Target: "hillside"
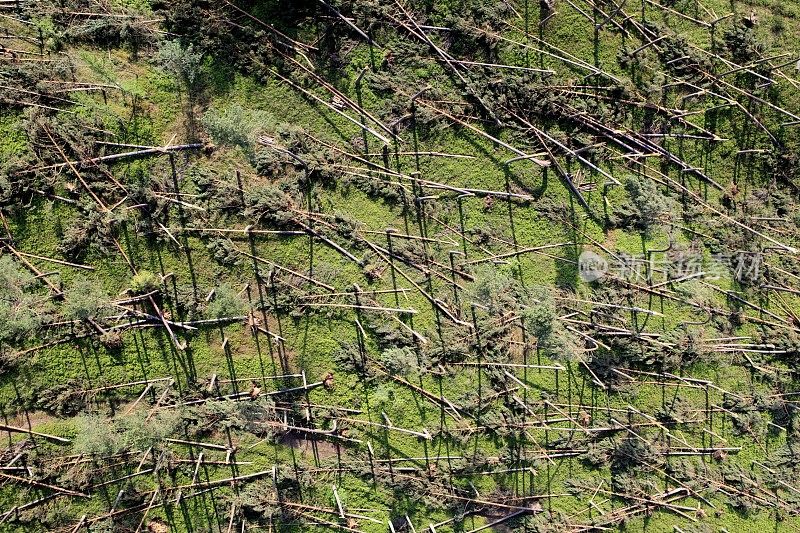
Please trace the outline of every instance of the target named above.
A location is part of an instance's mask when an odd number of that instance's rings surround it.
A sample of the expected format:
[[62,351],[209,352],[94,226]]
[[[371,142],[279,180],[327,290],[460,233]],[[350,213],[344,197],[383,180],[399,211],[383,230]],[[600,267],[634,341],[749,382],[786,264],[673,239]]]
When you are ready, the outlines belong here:
[[243,532],[247,531],[454,532],[790,532],[800,530],[800,197],[800,4],[775,0],[262,0],[0,0],[0,436],[0,531]]

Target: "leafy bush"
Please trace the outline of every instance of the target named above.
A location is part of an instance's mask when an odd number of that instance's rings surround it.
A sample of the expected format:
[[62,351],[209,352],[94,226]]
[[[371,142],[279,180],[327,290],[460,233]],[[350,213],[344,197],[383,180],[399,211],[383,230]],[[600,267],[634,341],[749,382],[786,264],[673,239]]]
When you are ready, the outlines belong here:
[[558,319],[558,311],[552,294],[546,288],[538,288],[530,297],[530,302],[518,312],[528,333],[537,339],[537,347],[556,360],[574,360],[579,349],[575,335],[567,331]]
[[71,319],[84,320],[96,317],[99,313],[108,303],[109,299],[99,284],[93,280],[86,278],[79,278],[65,291],[64,314]]
[[638,216],[638,225],[645,231],[651,231],[658,223],[659,218],[665,213],[669,211],[669,205],[665,197],[662,195],[654,181],[643,177],[637,176],[628,178],[625,184],[625,189]]
[[221,265],[227,267],[232,267],[236,265],[240,262],[241,258],[240,252],[235,247],[231,241],[227,239],[217,238],[213,238],[208,241],[206,247],[216,261]]
[[199,90],[202,79],[202,72],[203,54],[195,50],[194,46],[191,44],[185,47],[177,40],[165,42],[160,48],[157,56],[159,61],[163,68],[180,80],[191,96]]
[[523,308],[520,313],[526,328],[529,333],[538,339],[545,339],[551,336],[556,327],[557,311],[554,300],[547,290],[538,290],[534,297],[536,301]]
[[390,373],[406,377],[417,374],[421,371],[421,363],[415,350],[409,347],[404,347],[400,348],[391,348],[382,352],[381,357],[381,361]]
[[206,310],[206,314],[209,318],[218,319],[244,315],[246,311],[245,303],[239,294],[230,285],[222,283],[215,291],[215,295],[209,304]]
[[77,433],[73,441],[73,448],[75,453],[105,456],[132,450],[146,450],[151,447],[157,448],[168,438],[175,434],[181,425],[182,413],[176,409],[159,411],[148,420],[146,411],[136,411],[125,416],[109,420],[95,415],[83,416],[76,419]]
[[232,104],[223,108],[212,108],[203,116],[202,121],[215,143],[240,148],[251,161],[254,157],[254,146],[257,134],[268,121],[268,115],[261,111],[248,110],[237,104]]
[[487,307],[491,313],[501,313],[505,310],[515,307],[517,302],[514,296],[516,284],[516,281],[508,274],[495,268],[485,268],[476,275],[477,279],[473,287],[472,294],[474,302]]
[[10,256],[1,256],[0,261],[0,343],[20,341],[24,339],[42,324],[44,314],[47,310],[47,299],[38,297],[29,291],[32,287],[35,281],[32,275],[18,268]]
[[757,39],[751,25],[744,23],[739,23],[724,33],[724,40],[726,48],[734,60],[743,65],[751,62],[760,57],[763,51],[764,47]]
[[238,506],[250,514],[254,514],[264,519],[269,519],[280,516],[283,512],[280,506],[273,504],[278,499],[272,481],[257,480],[246,485],[235,498]]
[[264,185],[253,188],[247,191],[245,198],[247,206],[244,212],[245,217],[254,218],[260,221],[279,228],[285,228],[291,226],[295,215],[291,210],[292,204],[290,197],[285,193],[276,187],[269,185]]
[[146,294],[160,289],[161,283],[159,276],[147,270],[140,270],[132,279],[130,289],[132,293],[137,295]]

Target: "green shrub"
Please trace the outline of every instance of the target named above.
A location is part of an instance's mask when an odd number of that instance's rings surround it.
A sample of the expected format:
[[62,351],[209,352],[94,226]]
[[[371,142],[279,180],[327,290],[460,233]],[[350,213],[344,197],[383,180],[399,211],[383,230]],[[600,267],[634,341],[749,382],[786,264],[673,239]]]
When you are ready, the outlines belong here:
[[742,65],[747,64],[759,58],[763,52],[764,47],[757,39],[751,26],[743,23],[739,23],[724,33],[724,40],[726,48],[734,60]]
[[415,350],[409,347],[404,347],[400,348],[391,348],[382,352],[381,357],[381,361],[390,373],[406,377],[418,374],[421,370],[421,363]]
[[240,148],[251,161],[254,157],[254,146],[258,131],[262,129],[267,121],[267,116],[264,112],[248,110],[236,103],[222,108],[212,108],[202,117],[202,122],[215,143]]
[[237,292],[229,285],[224,283],[216,288],[214,297],[209,304],[206,310],[206,317],[213,319],[221,319],[231,317],[244,315],[246,311],[245,302]]
[[159,276],[147,270],[140,270],[132,279],[130,288],[131,292],[138,295],[152,292],[160,289],[161,283]]
[[640,228],[646,232],[651,230],[658,224],[659,218],[669,211],[669,205],[666,199],[659,190],[655,182],[644,177],[636,176],[628,179],[625,184],[625,189],[636,212]]
[[77,418],[77,434],[73,441],[73,448],[76,453],[103,456],[107,456],[125,451],[138,450],[142,451],[152,447],[156,448],[163,444],[164,440],[174,435],[179,428],[182,417],[181,411],[174,409],[159,411],[148,420],[148,411],[137,411],[122,417],[109,420],[105,418],[93,415]]
[[96,317],[102,309],[108,304],[109,300],[108,295],[104,293],[101,286],[93,280],[86,278],[80,278],[73,283],[65,292],[65,299],[63,309],[65,316],[71,319],[84,320]]
[[203,59],[203,54],[196,51],[191,43],[188,47],[182,46],[177,40],[165,42],[160,48],[157,56],[160,63],[165,70],[179,79],[190,95],[194,95],[200,89]]
[[546,288],[538,288],[531,294],[529,303],[522,308],[519,312],[527,332],[536,338],[538,348],[555,360],[570,361],[576,359],[580,346],[576,335],[566,330],[564,326],[558,319],[558,310],[552,294]]
[[39,296],[31,292],[34,282],[33,276],[18,267],[10,256],[1,256],[0,261],[0,343],[21,341],[41,326],[44,316],[48,309],[48,298]]
[[276,187],[269,185],[262,185],[249,190],[246,193],[245,199],[247,206],[244,212],[245,217],[250,218],[254,218],[265,223],[278,228],[286,228],[292,226],[296,214],[291,210],[292,204],[291,198],[285,193]]

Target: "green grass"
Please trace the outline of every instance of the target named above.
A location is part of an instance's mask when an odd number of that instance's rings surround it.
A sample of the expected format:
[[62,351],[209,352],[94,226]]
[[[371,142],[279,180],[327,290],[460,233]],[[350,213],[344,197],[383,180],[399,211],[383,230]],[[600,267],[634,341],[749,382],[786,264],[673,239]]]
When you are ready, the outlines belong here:
[[[497,198],[492,206],[477,196],[462,200],[466,230],[495,230],[492,252],[570,242],[550,255],[529,253],[490,268],[517,275],[525,286],[558,286],[590,300],[599,289],[580,281],[571,262],[594,239],[616,251],[634,254],[667,247],[671,235],[677,244],[689,245],[691,234],[659,227],[649,237],[630,230],[603,231],[603,205],[620,206],[627,198],[622,188],[596,189],[585,194],[597,217],[591,218],[576,204],[555,172],[526,163],[503,164],[514,155],[475,134],[453,127],[424,132],[418,150],[475,155],[475,159],[422,157],[418,168],[423,178],[457,187],[506,191],[536,191],[537,201],[508,203]],[[261,335],[257,341],[243,323],[178,335],[190,341],[189,351],[177,353],[164,330],[149,328],[126,334],[122,351],[112,352],[89,340],[72,341],[30,353],[15,373],[0,376],[0,405],[10,417],[22,404],[36,407],[38,394],[63,383],[80,382],[83,388],[174,376],[181,391],[212,376],[260,379],[281,372],[275,361],[277,345]],[[352,311],[334,311],[298,317],[275,315],[268,326],[281,334],[292,372],[304,372],[310,382],[334,372],[334,389],[317,388],[309,395],[311,403],[360,409],[357,420],[380,423],[384,411],[396,427],[417,430],[457,427],[434,403],[385,378],[367,381],[336,366],[333,356],[343,342],[356,342],[358,331]],[[121,86],[106,99],[93,95],[76,96],[78,113],[98,118],[125,143],[160,144],[184,137],[185,99],[175,81],[146,61],[130,62],[123,51],[80,50],[81,67],[96,80]],[[209,62],[204,109],[237,104],[262,118],[266,133],[288,122],[349,150],[361,129],[272,78],[262,83]],[[545,393],[560,403],[594,404],[592,426],[611,423],[600,407],[653,413],[677,396],[695,408],[704,408],[704,392],[696,389],[639,383],[608,394],[591,386],[591,377],[575,362],[570,372],[528,371],[523,379],[530,399]],[[179,302],[196,286],[201,299],[223,280],[238,288],[253,281],[252,262],[245,257],[234,269],[215,264],[204,238],[188,237],[192,263],[168,241],[155,244],[133,232],[133,218],[121,245],[136,267],[171,276],[165,288],[180,287]],[[304,500],[333,509],[333,484],[347,509],[371,509],[381,525],[363,519],[358,526],[364,532],[386,531],[385,520],[407,514],[419,531],[451,516],[427,502],[416,502],[413,494],[393,493],[383,485],[373,486],[368,476],[322,472],[305,489]],[[369,285],[360,267],[323,243],[304,237],[258,239],[257,256],[311,276],[331,279],[338,290],[358,283],[365,291],[391,289],[391,271]],[[611,484],[608,469],[593,470],[578,458],[535,462],[536,474],[471,475],[457,481],[466,488],[469,481],[481,496],[533,485],[537,493],[564,494],[570,481]],[[628,75],[615,61],[624,38],[604,30],[595,50],[591,22],[565,4],[541,32],[551,42],[570,44],[569,52],[618,76]],[[27,210],[8,220],[18,250],[61,260],[58,232],[76,221],[76,209],[58,202],[37,199]],[[418,235],[416,216],[342,182],[334,188],[316,190],[323,212],[353,214],[368,231],[382,232],[389,226]],[[716,125],[718,135],[733,137],[708,151],[698,143],[669,141],[664,144],[690,161],[700,161],[707,175],[727,186],[738,170],[736,131],[742,115],[722,112]],[[277,468],[291,476],[295,461],[308,467],[336,469],[340,459],[333,453],[316,466],[309,451],[283,444],[261,443],[253,435],[239,435],[238,461],[252,461],[240,474]],[[389,436],[362,423],[350,423],[350,434],[363,442],[340,449],[344,460],[365,460],[369,441],[378,458],[424,456],[426,449],[422,440],[396,431]],[[796,516],[779,523],[770,511],[743,516],[720,498],[713,509],[690,498],[681,504],[704,509],[702,524],[714,529],[792,531],[800,527]],[[115,297],[129,286],[132,273],[120,255],[91,252],[84,261],[96,268],[90,275],[62,265],[46,265],[64,287],[85,274]],[[682,369],[685,374],[743,394],[771,391],[770,385],[758,382],[736,357],[727,356]],[[460,226],[457,203],[448,192],[425,190],[442,196],[427,227],[428,237],[454,242],[430,244],[429,252],[444,264],[449,251],[461,248],[461,241],[450,228]],[[726,460],[746,470],[765,456],[762,445],[772,450],[785,443],[785,435],[757,439],[732,433],[730,418],[720,414],[709,429],[742,450]],[[219,145],[214,155],[179,159],[179,168],[204,167],[227,180],[240,168],[246,184],[261,182],[239,152]],[[460,403],[474,396],[478,372],[463,366],[445,379],[427,373],[412,382]],[[701,318],[696,310],[668,300],[639,298],[625,304],[646,306],[666,316],[648,320],[648,331],[665,332]],[[690,519],[657,510],[652,516],[633,518],[618,529],[629,532],[701,531]],[[154,510],[150,516],[168,517],[176,530],[204,530],[209,503],[198,497],[168,511]],[[76,521],[84,514],[101,514],[108,508],[102,494],[87,500],[61,499],[48,510],[51,517]],[[436,316],[429,302],[414,290],[400,304],[420,311],[413,316],[414,328],[437,346]],[[143,177],[164,177],[170,172],[166,159],[115,164],[113,173],[126,184]],[[0,118],[0,157],[23,155],[27,145],[14,114]],[[370,62],[369,47],[358,44],[336,86],[355,99],[355,78]],[[691,23],[647,7],[647,19],[662,21],[700,46],[708,46],[708,33]],[[519,436],[481,434],[468,440],[480,456],[496,456]],[[589,505],[584,495],[542,499],[543,508],[575,517]],[[71,437],[78,431],[73,420],[43,417],[36,430]],[[444,69],[430,62],[412,70],[414,84],[439,83]],[[530,52],[533,62],[572,78],[586,73],[578,68],[565,73],[562,62]],[[562,431],[531,428],[527,452],[536,450],[533,444],[563,437]],[[436,532],[467,531],[485,524],[491,519],[471,516],[458,525],[436,526]],[[360,93],[364,106],[378,113],[390,103],[366,88]],[[716,205],[721,195],[690,178],[687,186]],[[130,387],[110,395],[120,402],[135,400],[142,387]],[[397,170],[408,175],[418,169],[413,158],[400,155]],[[445,438],[428,443],[429,455],[449,455]],[[693,446],[705,445],[708,434],[688,430],[682,434]],[[720,15],[728,11],[729,2],[709,0],[702,3]],[[606,169],[622,181],[631,170],[611,162]],[[446,282],[435,277],[431,283],[435,295],[450,294]],[[8,507],[19,501],[15,488],[0,491]],[[91,409],[107,415],[109,399],[100,395]],[[156,486],[151,476],[133,482],[138,489],[151,490]],[[228,476],[226,467],[211,467],[210,480]],[[386,247],[386,235],[370,233],[367,239]],[[769,40],[774,48],[791,41],[786,35]],[[420,285],[428,283],[420,274],[401,266]],[[373,338],[367,344],[370,358],[380,355]],[[145,11],[149,2],[118,2]],[[310,526],[288,525],[282,531],[312,530]],[[723,396],[712,390],[709,402],[720,405]],[[727,302],[715,292],[709,297],[722,308]],[[383,305],[394,305],[393,295],[379,296]],[[248,250],[246,239],[233,239],[238,248]],[[470,259],[484,253],[470,244]],[[775,4],[761,3],[762,18]],[[28,348],[54,339],[31,339]],[[523,34],[509,29],[509,37],[519,40]],[[228,339],[230,362],[221,346]],[[381,147],[370,137],[370,152]],[[730,289],[730,278],[715,283]],[[184,471],[176,482],[189,483]],[[605,510],[623,506],[615,500]],[[690,119],[702,126],[701,114]],[[177,225],[178,210],[169,211]],[[796,310],[796,297],[786,296]],[[225,455],[209,451],[218,461]],[[663,475],[653,476],[664,487]],[[401,150],[414,150],[408,141]]]

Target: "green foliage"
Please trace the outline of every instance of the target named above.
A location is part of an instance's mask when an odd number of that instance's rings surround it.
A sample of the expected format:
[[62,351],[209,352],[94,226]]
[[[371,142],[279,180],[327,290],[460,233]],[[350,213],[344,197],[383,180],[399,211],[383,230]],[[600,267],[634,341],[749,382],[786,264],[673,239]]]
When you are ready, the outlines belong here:
[[515,293],[516,281],[507,273],[496,268],[487,267],[480,270],[476,275],[476,281],[472,289],[472,296],[474,302],[487,308],[493,313],[498,313],[516,305]]
[[89,278],[79,278],[70,285],[65,292],[65,301],[63,307],[65,315],[71,319],[83,320],[96,317],[104,307],[109,306],[109,297],[103,290],[101,285],[96,281]]
[[531,515],[522,515],[509,522],[509,528],[512,533],[560,533],[566,530],[570,527],[569,517],[557,512],[543,511],[540,504],[538,502],[532,505],[533,510],[542,511]]
[[383,407],[391,404],[395,399],[394,389],[384,384],[380,384],[374,391],[371,396],[371,399],[379,406]]
[[111,3],[116,6],[123,8],[130,9],[137,11],[143,14],[148,14],[151,10],[151,0],[111,0]]
[[93,251],[103,254],[107,253],[112,249],[115,229],[119,226],[121,221],[112,214],[91,209],[87,214],[81,215],[71,224],[65,228],[58,249],[69,259],[79,261],[84,259],[89,252]]
[[531,298],[531,302],[520,311],[520,315],[526,328],[530,334],[540,340],[550,337],[558,326],[557,321],[557,311],[555,301],[549,291],[545,289],[541,289],[533,293]]
[[382,351],[380,358],[381,362],[387,369],[390,373],[406,377],[419,374],[424,368],[424,364],[420,364],[419,356],[415,350],[409,347],[402,347],[400,348],[392,348]]
[[724,33],[723,37],[727,50],[735,61],[742,65],[746,65],[759,58],[763,51],[763,45],[757,40],[751,24],[741,22],[736,24]]
[[9,255],[0,256],[0,345],[24,340],[38,328],[44,320],[44,315],[48,308],[47,299],[30,292],[34,284],[34,277],[18,267]]
[[74,416],[80,413],[85,409],[87,402],[87,395],[83,392],[84,384],[79,381],[74,381],[67,383],[59,383],[37,395],[34,403],[34,407],[59,416]]
[[640,228],[646,232],[649,232],[657,226],[660,218],[664,215],[669,212],[670,205],[653,180],[640,176],[631,176],[625,183],[625,189],[638,216],[637,222]]
[[[60,6],[62,10],[53,9],[47,16],[39,19],[37,25],[48,49],[56,51],[71,43],[84,43],[111,48],[126,48],[135,59],[140,50],[147,45],[154,35],[148,24],[142,22],[143,16],[148,9],[143,0],[135,1],[115,1],[113,6],[117,16],[75,17],[63,11],[64,6],[63,1]],[[90,6],[74,0],[71,7],[75,10],[84,13],[91,10]]]
[[147,270],[141,270],[135,274],[131,280],[130,285],[130,289],[133,294],[137,295],[149,293],[161,289],[161,281],[159,276]]
[[579,351],[579,343],[576,334],[567,331],[558,318],[557,306],[552,294],[548,289],[540,287],[531,292],[527,304],[518,312],[528,333],[536,339],[538,348],[555,359],[567,361],[575,360]]
[[244,215],[252,220],[257,220],[276,228],[288,228],[292,226],[296,215],[292,212],[292,203],[291,198],[287,194],[276,187],[271,185],[261,185],[248,190],[245,197],[246,207]]
[[0,256],[0,287],[6,294],[14,292],[21,292],[28,288],[33,284],[34,280],[33,276],[26,271],[19,267],[10,255]]
[[39,18],[36,23],[37,29],[40,33],[47,49],[53,51],[59,51],[63,45],[62,40],[64,34],[55,27],[52,17],[45,17]]
[[196,51],[193,45],[184,46],[177,40],[163,42],[159,49],[157,58],[161,65],[170,73],[178,79],[179,79],[190,95],[194,95],[199,90],[202,80],[203,53]]
[[201,407],[195,410],[195,415],[202,425],[213,430],[220,427],[245,431],[263,437],[270,435],[272,431],[272,427],[268,422],[274,419],[275,415],[274,403],[267,397],[262,397],[249,401],[208,401]]
[[672,350],[675,355],[674,359],[665,357],[664,368],[679,368],[687,364],[700,360],[707,360],[708,356],[711,355],[707,347],[702,330],[684,328],[680,328],[671,331],[664,335],[665,342],[670,342],[674,344],[674,348]]
[[282,512],[279,505],[273,504],[277,499],[274,484],[270,481],[259,480],[246,486],[235,499],[237,504],[251,513],[255,513],[263,519],[271,519]]
[[662,63],[667,70],[677,74],[690,77],[694,75],[694,67],[698,66],[702,69],[708,69],[710,65],[708,59],[703,55],[692,49],[685,35],[673,35],[667,30],[661,28],[655,30],[664,33],[663,45],[661,45],[660,58]]
[[99,416],[85,415],[76,418],[76,436],[73,442],[73,449],[76,453],[103,457],[126,451],[144,451],[151,447],[158,449],[164,444],[164,440],[173,436],[180,427],[183,413],[178,409],[158,410],[154,415],[149,416],[147,410],[141,410],[109,420]]
[[735,432],[740,435],[754,436],[762,434],[766,428],[767,423],[762,414],[754,410],[741,413],[737,413],[732,416],[733,427]]
[[206,245],[206,248],[212,253],[214,260],[218,262],[221,265],[227,267],[232,267],[240,263],[241,259],[241,254],[236,249],[234,244],[230,240],[224,239],[210,239]]
[[[20,178],[18,172],[30,165],[33,155],[21,127],[23,126],[21,118],[15,114],[7,114],[0,113],[0,205],[13,205],[16,200],[21,200],[20,193],[31,186],[30,179]],[[11,90],[7,94],[11,97]]]
[[209,304],[206,310],[206,314],[209,318],[218,319],[245,315],[246,309],[245,302],[237,291],[228,284],[223,283],[215,289],[215,293],[214,297]]
[[[146,0],[80,0],[40,12],[45,39],[68,48],[44,62],[11,59],[2,69],[3,84],[16,87],[0,97],[9,107],[41,106],[20,134],[0,142],[0,194],[13,246],[40,257],[82,258],[93,273],[30,258],[66,291],[61,314],[97,320],[107,334],[75,340],[60,319],[47,323],[51,295],[40,280],[25,279],[9,299],[38,318],[30,327],[13,315],[0,322],[23,326],[14,341],[34,348],[0,384],[0,405],[12,420],[22,404],[64,417],[89,410],[98,415],[77,420],[74,454],[162,447],[165,435],[219,444],[232,438],[237,465],[223,464],[225,451],[208,448],[198,482],[266,471],[265,479],[217,487],[181,504],[179,512],[157,499],[145,522],[128,508],[147,506],[151,489],[190,483],[199,449],[171,444],[167,468],[97,488],[89,480],[125,477],[137,465],[88,461],[58,474],[55,484],[92,493],[91,499],[63,498],[38,516],[22,512],[9,515],[9,528],[71,530],[84,513],[94,529],[154,529],[165,517],[175,531],[213,529],[233,502],[235,527],[316,530],[302,505],[336,508],[328,484],[336,482],[344,509],[380,520],[326,520],[367,533],[385,529],[386,518],[467,531],[496,519],[441,495],[452,494],[524,505],[529,512],[499,525],[513,531],[554,532],[578,528],[615,529],[622,508],[643,510],[647,528],[761,528],[773,515],[703,517],[698,525],[645,501],[681,483],[712,501],[721,513],[732,499],[709,487],[748,485],[738,468],[763,462],[794,487],[799,484],[789,464],[769,462],[777,449],[792,463],[800,417],[791,397],[798,361],[796,263],[790,254],[769,254],[771,288],[704,279],[634,288],[610,275],[600,283],[563,283],[575,266],[570,242],[628,255],[695,240],[728,249],[764,247],[741,227],[733,232],[685,193],[682,206],[669,199],[675,183],[652,177],[661,172],[765,234],[796,242],[796,130],[765,101],[794,110],[796,93],[773,69],[774,83],[752,91],[763,103],[714,82],[708,52],[754,58],[779,52],[750,46],[769,30],[756,25],[739,34],[714,35],[661,6],[709,20],[684,0],[647,3],[635,24],[618,10],[597,27],[582,14],[546,0],[520,9],[489,0],[403,3],[440,50],[466,63],[448,63],[405,27],[406,17],[392,0],[331,3],[380,44],[372,46],[320,2],[153,2],[163,17],[164,44],[145,61],[124,62],[120,50],[94,50],[94,44],[126,46],[121,23],[63,15],[64,10],[102,7],[113,15],[148,9]],[[199,108],[216,149],[118,162],[108,166],[81,163],[76,169],[113,212],[100,211],[69,168],[19,174],[20,168],[63,164],[55,143],[74,161],[127,149],[107,142],[156,145],[185,142],[173,136]],[[157,320],[132,332],[128,320],[104,320],[102,288],[139,294],[162,288],[155,300],[168,319],[197,327],[191,335],[174,323],[188,349],[177,351]],[[145,386],[97,387],[162,378],[176,379],[150,421],[142,413],[104,418],[105,409],[122,412]],[[726,196],[646,149],[645,139],[727,186],[732,178],[741,190]],[[247,308],[237,289],[246,285],[269,318],[212,327],[194,319],[242,316]],[[695,471],[663,455],[662,441],[673,451],[727,445],[741,453],[698,458]],[[788,509],[797,503],[786,487],[764,476],[746,490]],[[384,136],[398,135],[387,144],[274,77],[275,71]],[[352,308],[347,287],[367,279],[363,303],[414,308],[414,315]],[[552,161],[546,171],[524,159],[509,164],[505,147],[479,136],[483,130],[522,151]],[[61,469],[42,438],[26,457],[32,468]],[[34,500],[42,490],[9,485],[3,492],[8,508]],[[720,391],[689,379],[712,381],[751,403],[718,411]],[[638,171],[649,176],[615,189],[586,160],[615,176]],[[318,75],[381,121],[353,111],[319,85]],[[57,434],[72,422],[31,416],[36,430]],[[590,204],[586,209],[576,204],[555,163],[559,163]],[[301,230],[314,227],[300,237],[243,232],[244,228]],[[171,274],[166,281],[143,269],[132,281],[118,247],[136,267]],[[383,229],[427,238],[393,238],[391,265]],[[271,278],[250,254],[280,265]],[[177,116],[180,92],[194,104],[184,117]],[[668,498],[676,505],[709,508],[702,500]],[[735,86],[753,77],[740,70],[724,77]],[[553,372],[550,364],[578,359],[586,363]],[[299,373],[325,385],[302,391]],[[756,511],[755,500],[743,492],[735,504]],[[106,522],[96,520],[113,504],[122,514]],[[457,127],[432,106],[478,128]],[[159,385],[140,399],[142,406],[162,396]],[[654,228],[670,216],[670,241]],[[282,389],[274,407],[261,388]],[[432,441],[407,433],[425,427],[434,435]],[[594,493],[597,513],[580,513]],[[632,516],[622,529],[640,529],[641,518]],[[704,141],[701,127],[726,140]],[[545,460],[541,454],[567,451],[569,456]],[[50,74],[67,55],[70,69]],[[787,42],[797,25],[785,16]],[[734,346],[773,344],[742,353]],[[112,86],[83,92],[85,82]],[[523,67],[552,69],[553,73],[527,73]],[[380,428],[382,410],[395,427]],[[619,495],[608,502],[609,477]],[[556,140],[538,139],[531,124]],[[207,305],[197,296],[217,291]],[[289,44],[283,34],[313,47]],[[335,382],[327,376],[338,358]],[[353,263],[337,245],[359,257]],[[60,34],[71,19],[74,32]]]
[[208,110],[202,118],[202,122],[216,144],[240,148],[244,154],[250,158],[254,157],[254,146],[258,132],[267,125],[268,115],[262,112],[244,109],[241,105],[234,103],[221,108],[216,107]]

